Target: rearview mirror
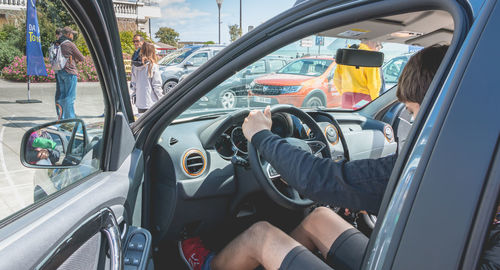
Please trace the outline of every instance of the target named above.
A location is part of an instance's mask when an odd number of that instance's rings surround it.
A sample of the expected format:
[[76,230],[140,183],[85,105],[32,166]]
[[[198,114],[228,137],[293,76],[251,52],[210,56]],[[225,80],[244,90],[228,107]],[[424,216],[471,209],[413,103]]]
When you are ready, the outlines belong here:
[[361,67],[381,67],[383,63],[384,58],[384,54],[380,52],[364,50],[354,49],[344,48],[346,49],[338,49],[336,55],[335,60],[337,64],[352,66]]
[[194,66],[193,62],[189,61],[187,61],[184,66],[186,66],[184,67]]
[[86,152],[87,147],[87,135],[84,123],[81,119],[68,119],[45,124],[34,127],[27,131],[24,135],[21,144],[20,158],[23,165],[32,168],[69,168],[80,164]]

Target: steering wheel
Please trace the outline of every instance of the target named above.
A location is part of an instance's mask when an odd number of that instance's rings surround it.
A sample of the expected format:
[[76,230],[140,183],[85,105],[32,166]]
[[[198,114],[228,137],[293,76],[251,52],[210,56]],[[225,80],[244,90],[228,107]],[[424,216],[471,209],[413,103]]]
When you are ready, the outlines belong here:
[[[267,194],[278,204],[289,209],[298,209],[308,207],[314,203],[312,200],[301,197],[299,193],[292,187],[282,180],[280,175],[266,160],[262,159],[256,147],[249,141],[248,144],[248,154],[251,168],[257,180]],[[271,113],[287,113],[295,116],[305,124],[312,130],[315,137],[303,140],[291,137],[285,138],[287,142],[301,149],[314,155],[321,153],[322,157],[331,159],[331,155],[327,140],[323,132],[314,119],[302,110],[296,107],[289,105],[278,105],[271,108]]]

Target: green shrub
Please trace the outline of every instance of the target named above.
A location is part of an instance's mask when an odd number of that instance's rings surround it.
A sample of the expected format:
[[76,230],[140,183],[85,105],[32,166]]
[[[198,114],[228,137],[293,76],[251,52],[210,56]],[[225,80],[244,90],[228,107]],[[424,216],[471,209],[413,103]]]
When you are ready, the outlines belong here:
[[[25,82],[28,80],[26,62],[26,56],[19,57],[17,55],[12,62],[7,66],[2,69],[2,78],[13,81]],[[98,78],[96,70],[92,60],[90,56],[86,56],[84,61],[77,63],[78,75],[77,74],[78,81],[82,82],[89,81],[98,81]],[[48,63],[48,58],[45,58],[45,63],[47,71],[48,76],[31,76],[31,82],[55,82],[55,73],[52,69],[49,62]]]
[[7,66],[13,62],[15,57],[19,57],[23,55],[23,53],[16,47],[12,45],[5,42],[0,42],[0,69],[2,69]]

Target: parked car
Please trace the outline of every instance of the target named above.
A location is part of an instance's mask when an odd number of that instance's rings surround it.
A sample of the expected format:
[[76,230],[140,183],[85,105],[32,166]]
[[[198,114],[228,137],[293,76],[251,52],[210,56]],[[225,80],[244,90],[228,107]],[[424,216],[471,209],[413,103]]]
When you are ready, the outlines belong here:
[[214,56],[225,47],[221,45],[204,45],[202,46],[191,46],[181,51],[179,55],[170,59],[160,66],[160,70],[162,79],[162,86],[164,94],[170,91],[176,86],[183,75],[191,73]]
[[319,57],[307,57],[296,60],[290,63],[275,73],[270,75],[257,78],[249,87],[253,98],[252,102],[259,104],[290,104],[299,107],[318,107],[322,106],[335,107],[339,106],[341,101],[340,96],[333,83],[333,78],[335,63],[334,59],[330,57]]
[[276,71],[280,69],[287,64],[287,58],[276,56],[269,56],[257,61],[251,65],[235,74],[199,100],[196,104],[201,107],[216,108],[232,109],[240,105],[247,105],[248,90],[250,83],[252,83],[254,79]]
[[385,86],[382,90],[381,94],[388,90],[397,85],[398,79],[401,73],[412,54],[406,54],[393,58],[386,62],[382,67],[382,75],[384,79]]

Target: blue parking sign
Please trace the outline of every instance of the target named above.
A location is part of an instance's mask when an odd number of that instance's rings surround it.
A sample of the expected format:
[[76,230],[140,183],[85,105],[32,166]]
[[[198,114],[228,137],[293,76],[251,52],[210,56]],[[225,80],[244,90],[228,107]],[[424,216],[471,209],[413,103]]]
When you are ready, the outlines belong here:
[[322,36],[316,36],[315,43],[316,46],[324,46],[324,37]]

